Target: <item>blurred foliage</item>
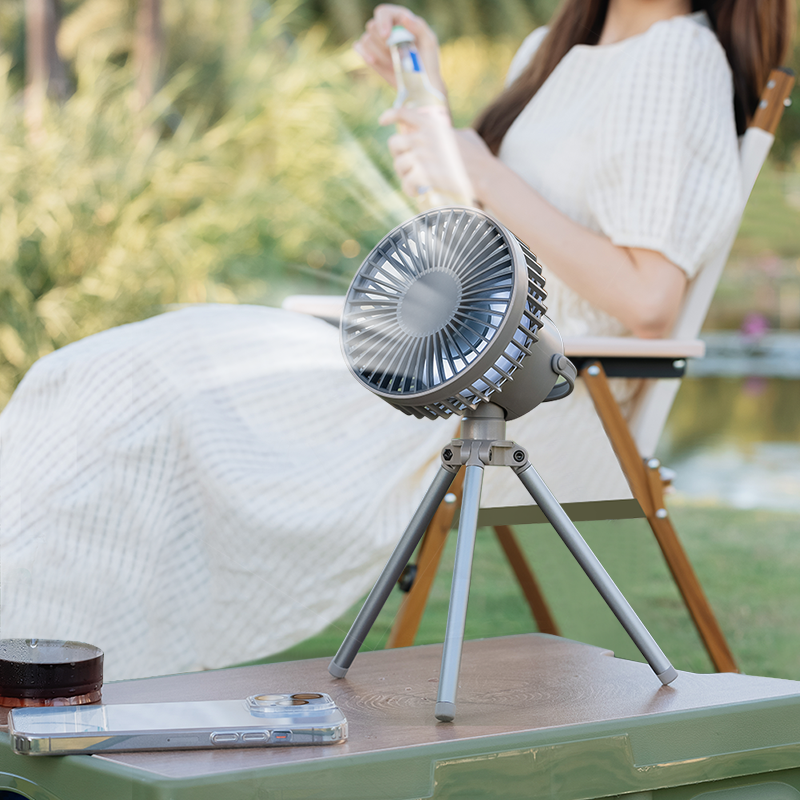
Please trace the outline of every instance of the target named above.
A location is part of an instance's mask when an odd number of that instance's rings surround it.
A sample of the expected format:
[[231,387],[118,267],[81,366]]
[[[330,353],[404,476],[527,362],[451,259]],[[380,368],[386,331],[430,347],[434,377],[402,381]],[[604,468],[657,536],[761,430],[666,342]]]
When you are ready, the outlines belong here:
[[[428,20],[442,42],[466,36],[475,37],[517,37],[548,20],[557,4],[557,0],[463,0],[444,3],[433,0],[410,0],[400,3]],[[377,3],[373,0],[304,0],[298,3],[296,13],[291,21],[292,28],[296,31],[318,23],[323,23],[330,30],[332,41],[341,44],[359,36]]]
[[[0,54],[0,407],[29,366],[43,354],[96,331],[158,313],[173,304],[203,301],[277,303],[290,291],[342,291],[363,256],[386,231],[413,212],[396,188],[385,143],[390,131],[377,127],[378,112],[392,103],[392,92],[365,71],[351,49],[326,46],[327,30],[316,26],[295,37],[286,32],[293,8],[277,5],[253,16],[251,1],[197,3],[186,0],[165,3],[169,78],[144,117],[134,111],[133,80],[127,56],[131,46],[133,5],[105,0],[83,0],[66,13],[58,45],[72,67],[76,93],[61,107],[50,105],[41,131],[25,130],[20,88],[13,74],[15,52]],[[452,84],[454,116],[465,123],[500,85],[515,45],[510,42],[479,44],[465,38],[444,46],[443,67]]]
[[[216,18],[199,21],[187,4],[185,17],[169,26],[186,32],[185,51],[198,56],[175,71],[144,121],[133,112],[131,73],[113,58],[124,46],[125,21],[108,13],[112,4],[89,1],[64,21],[65,52],[74,57],[77,92],[62,108],[51,107],[42,131],[26,133],[20,102],[7,81],[0,81],[0,351],[0,393],[6,397],[26,368],[41,354],[95,331],[156,313],[169,304],[202,301],[264,300],[275,281],[299,264],[328,265],[331,280],[343,273],[342,242],[377,236],[406,212],[403,203],[374,175],[386,199],[377,204],[351,179],[358,150],[342,144],[343,124],[330,90],[349,84],[345,54],[322,54],[318,29],[294,41],[286,37],[279,12],[244,34],[227,24],[219,3]],[[3,55],[0,70],[7,75],[11,58]]]
[[[246,35],[247,30],[268,17],[274,4],[269,0],[206,0],[192,3],[187,0],[162,0],[167,46],[167,75],[186,63],[192,63],[211,76],[220,68],[226,54],[224,50]],[[512,39],[519,41],[529,31],[548,20],[558,0],[459,0],[458,4],[438,3],[431,0],[413,0],[403,4],[429,21],[442,42],[464,37]],[[120,62],[126,59],[132,47],[137,0],[62,0],[63,20],[59,46],[62,55],[70,60],[75,56],[78,44],[104,50],[108,58]],[[335,48],[349,43],[360,35],[375,6],[374,0],[294,0],[290,11],[281,9],[288,35],[297,36],[316,26],[324,32],[324,45]],[[20,88],[24,81],[24,0],[3,0],[0,4],[0,47],[12,56],[10,78],[13,86]],[[221,25],[230,35],[225,43],[217,34]]]

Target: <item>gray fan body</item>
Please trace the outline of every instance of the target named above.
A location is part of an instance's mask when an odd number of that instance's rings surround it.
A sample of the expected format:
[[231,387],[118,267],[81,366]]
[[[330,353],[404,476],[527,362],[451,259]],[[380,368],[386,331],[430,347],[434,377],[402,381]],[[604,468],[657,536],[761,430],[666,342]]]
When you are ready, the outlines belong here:
[[446,417],[491,402],[503,408],[509,420],[523,415],[547,398],[560,374],[553,369],[554,356],[563,355],[563,343],[554,324],[546,317],[544,279],[535,256],[521,241],[488,214],[472,209],[456,207],[428,211],[395,228],[366,256],[347,293],[341,328],[341,343],[346,362],[354,376],[370,390],[405,413],[428,418]]

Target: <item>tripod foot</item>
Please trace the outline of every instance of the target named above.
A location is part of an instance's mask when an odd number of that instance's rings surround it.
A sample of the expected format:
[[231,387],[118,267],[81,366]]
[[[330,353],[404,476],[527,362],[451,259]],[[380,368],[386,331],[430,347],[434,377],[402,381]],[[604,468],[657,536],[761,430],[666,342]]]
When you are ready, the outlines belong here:
[[436,703],[435,710],[435,715],[438,720],[444,722],[452,722],[455,715],[455,703],[444,701],[440,701]]
[[332,660],[329,665],[328,668],[329,673],[335,678],[339,679],[345,677],[348,671],[348,668],[340,666],[334,662],[336,660]]
[[671,665],[667,669],[657,675],[657,676],[663,685],[668,685],[678,677],[678,673],[676,669]]

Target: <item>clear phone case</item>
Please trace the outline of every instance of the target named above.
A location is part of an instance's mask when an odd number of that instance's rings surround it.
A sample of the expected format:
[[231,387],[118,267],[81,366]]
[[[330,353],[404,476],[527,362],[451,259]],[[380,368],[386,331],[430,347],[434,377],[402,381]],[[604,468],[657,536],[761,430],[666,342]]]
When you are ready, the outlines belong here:
[[147,750],[198,749],[335,744],[347,739],[347,720],[328,694],[315,692],[263,693],[236,700],[224,700],[15,709],[9,716],[9,729],[15,752],[35,755]]

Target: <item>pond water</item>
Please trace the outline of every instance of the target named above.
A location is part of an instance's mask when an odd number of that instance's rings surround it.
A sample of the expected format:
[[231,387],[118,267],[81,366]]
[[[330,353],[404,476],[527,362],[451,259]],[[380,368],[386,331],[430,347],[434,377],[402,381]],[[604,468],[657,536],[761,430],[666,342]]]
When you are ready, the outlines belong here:
[[657,454],[664,464],[678,473],[673,484],[677,492],[688,499],[713,502],[740,508],[766,508],[800,513],[800,380],[768,378],[687,377],[683,382],[660,443]]

